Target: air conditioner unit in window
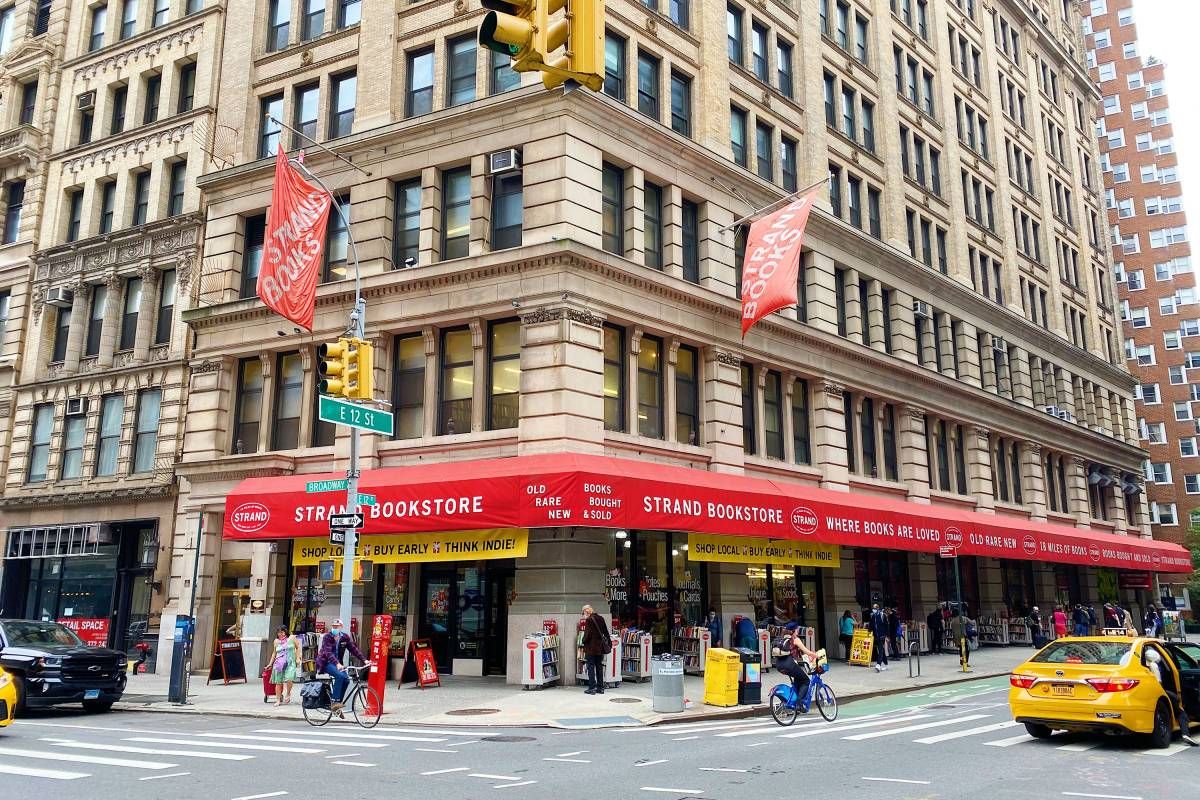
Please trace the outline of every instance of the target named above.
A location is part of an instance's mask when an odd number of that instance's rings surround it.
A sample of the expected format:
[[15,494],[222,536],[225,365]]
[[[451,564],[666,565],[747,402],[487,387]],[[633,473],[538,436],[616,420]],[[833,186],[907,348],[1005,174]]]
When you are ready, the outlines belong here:
[[1057,416],[1059,419],[1070,422],[1075,422],[1075,418],[1072,412],[1066,409],[1059,409]]
[[90,111],[94,109],[96,100],[96,91],[93,90],[77,95],[77,109],[80,111]]
[[1059,409],[1057,405],[1046,405],[1044,408],[1045,413],[1057,417],[1059,412]]
[[931,310],[929,304],[925,301],[914,299],[912,307],[914,314],[918,317],[927,318],[931,318]]
[[994,350],[1002,352],[1007,352],[1007,343],[1002,337],[993,337],[992,342],[992,346]]
[[45,301],[46,305],[62,308],[70,308],[73,303],[73,292],[70,288],[62,287],[51,287],[47,289]]
[[65,415],[70,416],[86,415],[88,405],[86,397],[76,397],[66,399],[65,411]]
[[494,152],[489,154],[488,161],[488,168],[489,174],[495,175],[519,170],[521,166],[521,158],[520,151],[515,148],[510,148],[503,150]]

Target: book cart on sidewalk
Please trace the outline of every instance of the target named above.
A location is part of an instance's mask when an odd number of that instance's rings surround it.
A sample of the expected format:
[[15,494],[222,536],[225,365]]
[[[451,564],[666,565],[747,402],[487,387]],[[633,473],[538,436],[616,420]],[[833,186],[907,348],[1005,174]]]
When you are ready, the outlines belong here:
[[621,645],[621,675],[623,679],[636,682],[643,682],[649,680],[651,676],[650,660],[652,655],[652,636],[647,632],[632,628],[620,631]]
[[705,669],[705,664],[711,641],[711,632],[704,626],[682,626],[674,629],[672,636],[672,653],[682,658],[685,674],[702,675]]
[[[601,680],[605,688],[617,688],[622,680],[622,638],[615,634],[610,634],[611,642],[611,649],[603,658],[601,670]],[[588,680],[585,655],[583,651],[583,630],[578,630],[576,637],[576,684],[581,685],[586,685]]]

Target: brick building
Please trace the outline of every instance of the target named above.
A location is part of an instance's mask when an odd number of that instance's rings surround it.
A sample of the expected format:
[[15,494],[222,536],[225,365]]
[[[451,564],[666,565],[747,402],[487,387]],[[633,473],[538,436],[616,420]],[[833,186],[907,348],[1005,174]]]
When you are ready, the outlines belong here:
[[1170,114],[1170,102],[1165,86],[1165,65],[1139,47],[1133,0],[1095,0],[1084,4],[1089,66],[1102,94],[1097,123],[1123,328],[1124,358],[1140,384],[1135,391],[1139,438],[1150,455],[1144,468],[1154,537],[1181,543],[1200,505],[1200,451],[1196,450],[1200,428],[1194,404],[1200,397],[1200,383],[1194,378],[1200,365],[1200,316]]

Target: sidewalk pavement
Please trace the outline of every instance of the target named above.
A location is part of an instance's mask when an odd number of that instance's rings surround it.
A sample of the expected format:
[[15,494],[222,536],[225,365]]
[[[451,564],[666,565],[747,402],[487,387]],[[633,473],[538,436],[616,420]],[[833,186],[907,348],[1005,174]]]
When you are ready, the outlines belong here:
[[[399,689],[394,681],[388,683],[380,725],[511,726],[536,726],[566,728],[619,727],[733,718],[764,712],[766,704],[725,708],[703,705],[703,676],[685,677],[685,711],[677,713],[655,713],[652,708],[651,683],[625,682],[617,689],[607,689],[603,695],[586,695],[582,686],[563,686],[527,691],[520,686],[505,684],[503,677],[489,678],[442,676],[442,686],[420,689],[410,683]],[[963,673],[954,654],[920,657],[921,677],[909,677],[909,660],[895,658],[886,672],[832,661],[826,678],[841,702],[1007,674],[1034,652],[1028,647],[986,647],[971,653],[971,673]],[[205,684],[203,675],[192,675],[188,706],[180,706],[167,702],[168,674],[133,675],[118,708],[124,710],[236,715],[280,719],[301,719],[299,689],[294,690],[292,703],[280,707],[264,702],[261,678],[254,677],[244,684]],[[765,702],[771,687],[787,679],[773,670],[763,675],[762,697]]]

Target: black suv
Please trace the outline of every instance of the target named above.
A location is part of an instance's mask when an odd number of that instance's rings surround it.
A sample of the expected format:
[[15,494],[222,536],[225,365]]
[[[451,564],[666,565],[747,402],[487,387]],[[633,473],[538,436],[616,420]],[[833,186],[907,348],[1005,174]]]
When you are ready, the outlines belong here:
[[87,647],[73,631],[58,623],[46,621],[0,619],[0,665],[16,678],[18,713],[28,707],[43,707],[66,703],[81,702],[87,712],[107,712],[121,696],[126,686],[128,657],[121,652],[105,648]]

